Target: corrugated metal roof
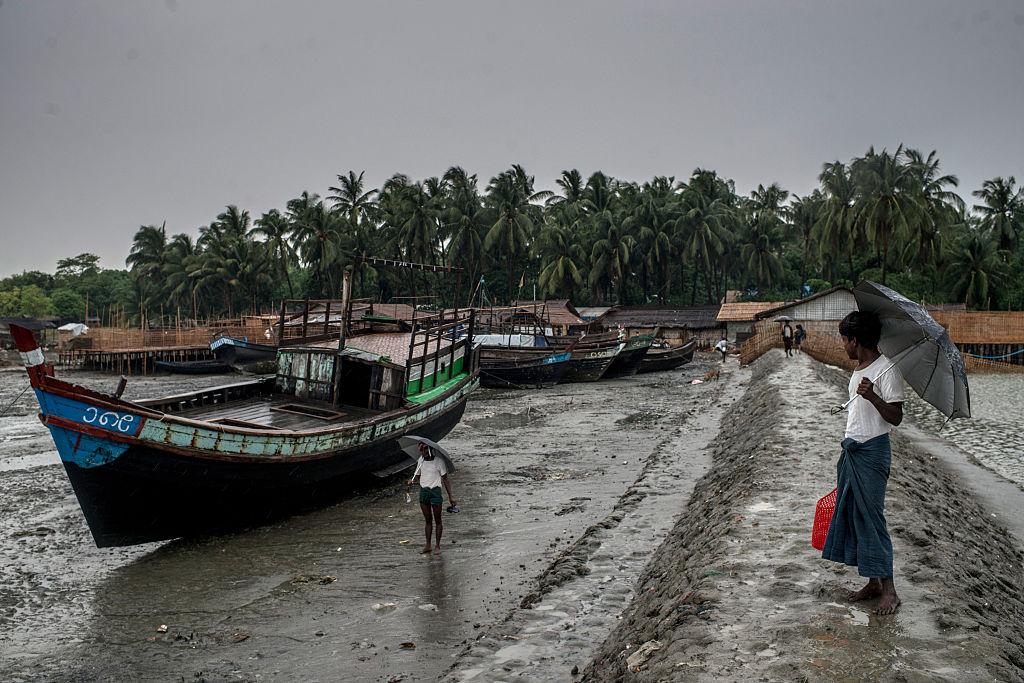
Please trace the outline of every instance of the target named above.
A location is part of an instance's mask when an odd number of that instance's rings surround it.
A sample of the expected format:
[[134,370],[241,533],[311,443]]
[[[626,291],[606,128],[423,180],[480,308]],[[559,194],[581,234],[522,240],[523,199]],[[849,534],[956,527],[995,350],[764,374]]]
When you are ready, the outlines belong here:
[[754,321],[759,313],[771,310],[786,305],[785,302],[739,302],[723,304],[717,316],[717,322],[737,322]]
[[720,306],[716,305],[709,305],[677,309],[627,308],[615,308],[608,312],[602,322],[609,327],[621,325],[628,327],[685,327],[689,329],[703,329],[719,327],[718,317]]

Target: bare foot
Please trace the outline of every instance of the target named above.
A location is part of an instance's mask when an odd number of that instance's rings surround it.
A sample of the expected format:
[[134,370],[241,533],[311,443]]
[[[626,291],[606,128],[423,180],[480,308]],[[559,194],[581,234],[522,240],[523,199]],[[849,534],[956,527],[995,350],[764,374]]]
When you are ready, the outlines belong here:
[[876,597],[882,594],[882,587],[880,582],[876,579],[870,579],[864,587],[857,591],[850,593],[847,597],[847,602],[855,602]]
[[875,614],[880,615],[887,615],[894,614],[902,603],[895,591],[883,593],[878,606],[874,611]]
[[441,555],[441,546],[437,544],[434,548],[433,553],[437,555]]
[[431,551],[431,545],[427,544],[428,545],[425,545],[421,552],[421,554],[429,554]]

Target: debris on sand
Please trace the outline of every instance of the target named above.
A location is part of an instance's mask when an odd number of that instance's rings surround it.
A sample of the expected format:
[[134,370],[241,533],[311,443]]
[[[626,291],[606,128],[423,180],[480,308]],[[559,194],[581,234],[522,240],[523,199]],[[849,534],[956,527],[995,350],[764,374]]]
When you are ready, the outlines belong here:
[[313,584],[327,585],[336,581],[338,577],[326,575],[299,575],[291,580],[291,584]]
[[397,604],[390,602],[386,602],[384,603],[376,603],[372,605],[372,609],[378,612],[385,611],[389,611],[393,610],[397,608]]
[[419,609],[426,611],[431,611],[435,612],[439,610],[436,604],[427,603],[418,606]]
[[410,641],[406,641],[399,644],[400,649],[409,650],[413,650],[417,648],[415,642]]
[[159,633],[167,633],[169,627],[165,624],[161,624],[156,628],[156,632]]
[[634,652],[626,658],[627,667],[630,671],[637,672],[641,670],[644,664],[650,657],[652,653],[663,648],[662,642],[655,640],[651,640],[644,643]]

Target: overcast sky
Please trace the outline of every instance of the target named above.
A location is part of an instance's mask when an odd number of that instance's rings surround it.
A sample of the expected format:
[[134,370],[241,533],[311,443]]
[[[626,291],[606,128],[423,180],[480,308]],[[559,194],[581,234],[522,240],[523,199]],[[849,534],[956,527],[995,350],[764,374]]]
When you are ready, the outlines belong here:
[[659,173],[684,178],[698,165],[735,179],[740,193],[772,180],[801,195],[812,190],[823,162],[859,155],[870,145],[938,150],[946,171],[958,174],[965,197],[993,175],[1024,177],[1024,3],[1019,0],[798,2],[704,0],[700,2],[282,2],[160,0],[153,2],[0,0],[0,276],[26,269],[53,270],[57,258],[89,251],[100,255],[105,267],[122,267],[137,226],[166,221],[169,232],[194,232],[232,202],[257,215],[307,190],[323,194],[339,173],[362,170],[375,187],[396,171],[421,179],[459,163],[485,181],[511,163],[521,163],[546,188],[563,169],[600,170],[620,178],[641,181]]

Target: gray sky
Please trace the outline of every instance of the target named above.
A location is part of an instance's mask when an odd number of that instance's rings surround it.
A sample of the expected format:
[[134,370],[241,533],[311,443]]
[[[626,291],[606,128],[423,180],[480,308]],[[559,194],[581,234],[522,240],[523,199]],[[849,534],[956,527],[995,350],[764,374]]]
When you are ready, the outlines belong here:
[[601,170],[620,178],[643,181],[658,173],[685,178],[698,165],[735,179],[741,193],[773,180],[799,195],[811,191],[822,163],[863,153],[869,145],[894,147],[901,142],[940,154],[945,170],[959,175],[964,196],[995,175],[1024,176],[1024,3],[1019,0],[955,2],[933,0],[624,2],[281,2],[160,0],[155,2],[0,0],[0,276],[26,269],[52,270],[58,258],[88,251],[99,254],[105,267],[122,267],[137,226],[166,220],[169,232],[195,232],[231,202],[249,210],[255,217],[308,189],[324,195],[338,173],[362,169],[373,186],[399,170],[420,180],[458,163],[485,181],[510,163],[521,163],[547,188],[562,169]]

